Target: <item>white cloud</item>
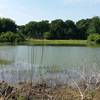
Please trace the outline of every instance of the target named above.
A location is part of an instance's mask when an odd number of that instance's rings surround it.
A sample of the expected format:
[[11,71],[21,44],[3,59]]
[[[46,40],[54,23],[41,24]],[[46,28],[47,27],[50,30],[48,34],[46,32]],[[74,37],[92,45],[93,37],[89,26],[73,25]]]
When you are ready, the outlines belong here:
[[[100,3],[100,0],[93,0],[95,1],[91,0],[55,0],[54,4],[52,4],[53,0],[50,0],[50,2],[48,5],[48,1],[46,4],[44,1],[42,5],[41,2],[38,2],[42,0],[37,0],[37,2],[34,0],[25,0],[26,1],[28,2],[24,2],[24,0],[20,0],[16,1],[18,0],[0,0],[0,17],[7,17],[11,18],[17,22],[17,24],[27,23],[28,21],[35,20],[52,19],[59,18],[63,18],[63,19],[67,17],[65,16],[69,16],[69,19],[73,18],[72,19],[76,16],[77,18],[77,16],[81,18],[81,17],[86,16],[86,17],[92,14],[96,15],[96,14],[98,15],[97,5]],[[57,5],[57,10],[56,8]],[[89,12],[91,13],[86,13]],[[96,12],[95,14],[93,13]],[[95,9],[93,8],[95,7]],[[93,10],[94,9],[94,12]],[[87,10],[89,11],[86,11]]]
[[73,3],[77,3],[88,2],[94,4],[100,3],[100,0],[60,0],[67,4]]

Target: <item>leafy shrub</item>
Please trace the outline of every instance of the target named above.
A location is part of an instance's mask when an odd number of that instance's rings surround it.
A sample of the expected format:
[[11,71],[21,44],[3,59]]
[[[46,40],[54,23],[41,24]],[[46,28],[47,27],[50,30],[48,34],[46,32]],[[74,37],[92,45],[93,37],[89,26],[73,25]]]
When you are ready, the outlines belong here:
[[90,43],[94,43],[99,44],[100,42],[100,35],[96,33],[94,34],[90,34],[88,37],[88,42]]
[[43,39],[49,39],[51,33],[49,32],[44,32],[43,35]]
[[96,44],[100,44],[100,38],[96,40]]
[[24,38],[19,35],[21,34],[10,32],[5,32],[7,33],[2,32],[0,35],[0,42],[9,42],[14,43],[19,42],[24,40]]

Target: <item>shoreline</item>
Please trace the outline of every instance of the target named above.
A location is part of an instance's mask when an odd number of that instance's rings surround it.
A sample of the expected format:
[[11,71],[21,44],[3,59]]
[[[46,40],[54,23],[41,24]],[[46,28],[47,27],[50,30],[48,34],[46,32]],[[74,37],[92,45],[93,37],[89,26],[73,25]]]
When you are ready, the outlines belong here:
[[90,43],[89,44],[87,40],[47,40],[33,39],[28,39],[22,42],[16,43],[5,42],[1,43],[0,42],[0,46],[67,46],[65,47],[69,46],[72,47],[70,46],[74,47],[72,46],[81,47],[100,47],[100,44]]
[[28,45],[26,46],[30,45],[29,46],[35,45],[33,46],[87,46],[88,45],[87,40],[47,40],[33,39],[28,39],[22,42],[16,43],[11,43],[3,42],[5,43],[0,43],[0,46],[5,45]]
[[[32,39],[28,39],[30,40],[26,40],[25,42],[22,42],[22,45],[26,45],[24,44],[29,45],[43,46],[87,46],[87,41],[85,40],[44,40]],[[19,44],[21,44],[20,42]]]

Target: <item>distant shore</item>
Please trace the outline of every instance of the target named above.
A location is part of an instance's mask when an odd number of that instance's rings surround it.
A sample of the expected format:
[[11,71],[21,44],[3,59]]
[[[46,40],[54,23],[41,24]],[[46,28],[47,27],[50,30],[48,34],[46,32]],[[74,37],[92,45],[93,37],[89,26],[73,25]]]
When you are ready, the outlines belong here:
[[95,44],[94,42],[92,43],[88,43],[88,41],[86,40],[49,40],[43,39],[45,40],[41,39],[26,39],[25,41],[14,43],[13,41],[12,43],[8,42],[3,42],[1,43],[0,41],[0,46],[4,46],[9,45],[7,46],[12,45],[14,46],[19,45],[32,46],[81,46],[94,47],[100,47],[100,44]]
[[33,39],[27,39],[26,41],[18,43],[24,45],[37,45],[41,46],[45,45],[50,46],[87,46],[87,40],[47,40]]

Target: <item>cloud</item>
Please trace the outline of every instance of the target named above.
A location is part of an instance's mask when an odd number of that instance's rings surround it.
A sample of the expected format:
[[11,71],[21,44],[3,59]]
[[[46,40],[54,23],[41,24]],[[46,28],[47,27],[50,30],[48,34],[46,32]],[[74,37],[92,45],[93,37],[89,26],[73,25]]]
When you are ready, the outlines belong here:
[[95,1],[89,0],[42,0],[44,1],[38,0],[0,0],[0,17],[8,17],[16,21],[18,25],[19,24],[23,24],[29,22],[27,21],[35,20],[39,21],[40,20],[46,19],[50,20],[58,18],[66,19],[66,17],[70,19],[74,19],[77,18],[77,19],[90,16],[100,15],[99,12],[100,6],[99,8],[100,2],[100,0],[93,0]]
[[79,3],[88,3],[95,4],[100,3],[100,0],[60,0],[64,2],[62,3],[69,4],[73,4],[76,3],[74,4]]

